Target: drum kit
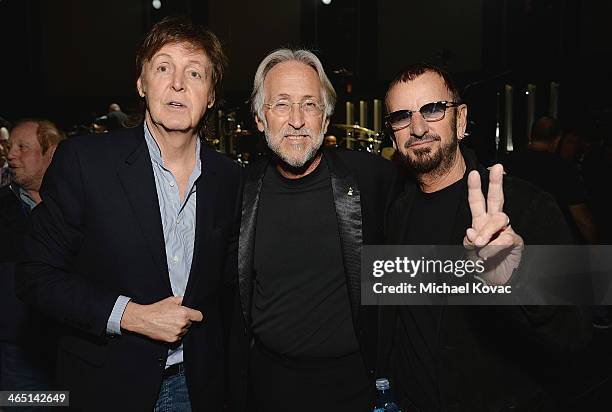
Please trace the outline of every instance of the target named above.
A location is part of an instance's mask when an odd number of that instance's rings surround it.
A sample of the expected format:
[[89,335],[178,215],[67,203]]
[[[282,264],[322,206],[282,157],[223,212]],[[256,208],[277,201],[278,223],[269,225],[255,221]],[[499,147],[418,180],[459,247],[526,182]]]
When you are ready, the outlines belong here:
[[346,135],[342,138],[338,140],[338,146],[360,151],[365,151],[376,154],[380,154],[381,150],[381,146],[383,139],[382,133],[367,128],[356,124],[332,124],[330,128],[334,128],[345,131]]
[[[245,165],[266,153],[266,146],[264,137],[258,132],[243,127],[243,122],[239,122],[236,111],[222,112],[218,113],[217,135],[209,141],[216,150],[226,154],[240,164]],[[381,155],[384,135],[380,132],[355,124],[335,123],[330,125],[325,137],[325,147],[339,147]]]

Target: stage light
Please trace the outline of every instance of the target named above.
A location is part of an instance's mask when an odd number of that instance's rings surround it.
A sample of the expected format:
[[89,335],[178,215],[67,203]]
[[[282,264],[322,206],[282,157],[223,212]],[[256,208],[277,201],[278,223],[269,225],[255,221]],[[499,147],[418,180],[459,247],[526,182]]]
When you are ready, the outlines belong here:
[[153,8],[158,9],[162,8],[161,7],[161,0],[153,0],[152,3]]
[[323,4],[327,5],[331,4],[331,1],[333,0],[321,0]]

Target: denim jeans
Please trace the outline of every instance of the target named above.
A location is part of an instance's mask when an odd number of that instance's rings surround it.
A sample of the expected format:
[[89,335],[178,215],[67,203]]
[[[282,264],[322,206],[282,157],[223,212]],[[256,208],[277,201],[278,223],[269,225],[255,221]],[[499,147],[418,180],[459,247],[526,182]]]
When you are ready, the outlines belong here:
[[189,398],[183,366],[181,365],[179,373],[164,380],[162,384],[158,398],[153,412],[191,412],[191,404]]
[[[0,390],[13,391],[44,391],[53,390],[52,383],[52,369],[47,359],[33,348],[6,342],[0,343]],[[35,411],[39,412],[49,410],[54,408],[32,407],[21,407],[11,408],[5,407],[4,411],[14,411],[24,412]]]

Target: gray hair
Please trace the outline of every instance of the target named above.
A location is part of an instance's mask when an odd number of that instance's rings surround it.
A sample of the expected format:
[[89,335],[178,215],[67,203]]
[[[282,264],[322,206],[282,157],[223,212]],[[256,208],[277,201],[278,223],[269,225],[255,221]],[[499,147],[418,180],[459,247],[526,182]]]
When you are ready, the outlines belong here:
[[294,50],[290,49],[278,49],[265,57],[259,65],[254,78],[253,90],[251,97],[251,106],[252,112],[256,115],[265,123],[265,118],[263,114],[264,98],[263,84],[268,72],[277,64],[289,61],[296,61],[307,65],[313,68],[319,77],[321,85],[321,93],[323,100],[325,116],[330,117],[333,113],[337,96],[332,84],[325,73],[322,65],[318,57],[310,51],[303,49]]

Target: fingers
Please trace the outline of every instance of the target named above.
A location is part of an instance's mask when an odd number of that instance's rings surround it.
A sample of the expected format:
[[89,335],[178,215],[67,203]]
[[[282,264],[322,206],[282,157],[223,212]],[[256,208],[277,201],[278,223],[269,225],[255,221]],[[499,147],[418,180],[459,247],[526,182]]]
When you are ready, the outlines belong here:
[[504,252],[509,249],[515,249],[522,250],[524,244],[522,238],[515,233],[511,228],[506,228],[499,236],[484,247],[478,253],[480,257],[486,260]]
[[478,232],[474,229],[469,227],[466,231],[466,235],[464,238],[463,243],[465,248],[470,249],[474,249],[475,247],[475,241],[478,235]]
[[181,296],[171,296],[167,298],[166,298],[159,302],[161,302],[170,303],[174,305],[181,305],[182,303],[183,297]]
[[[474,244],[479,247],[482,247],[486,245],[497,235],[504,229],[507,228],[508,218],[506,214],[502,213],[497,213],[493,215],[489,215],[487,220],[484,226],[478,230],[476,236],[473,241]],[[471,233],[473,238],[474,233]]]
[[487,213],[485,200],[481,188],[481,183],[480,176],[477,171],[471,171],[468,176],[468,201],[472,217],[472,227],[475,226],[474,222],[478,219],[483,217]]
[[489,184],[487,196],[486,209],[489,214],[502,212],[504,203],[503,184],[503,176],[504,172],[502,164],[497,164],[492,167],[489,176]]

